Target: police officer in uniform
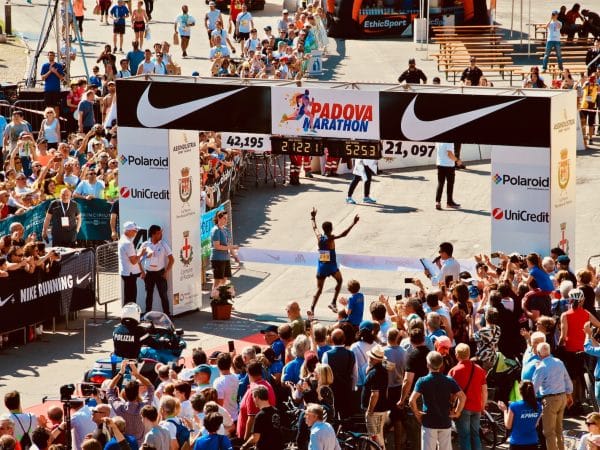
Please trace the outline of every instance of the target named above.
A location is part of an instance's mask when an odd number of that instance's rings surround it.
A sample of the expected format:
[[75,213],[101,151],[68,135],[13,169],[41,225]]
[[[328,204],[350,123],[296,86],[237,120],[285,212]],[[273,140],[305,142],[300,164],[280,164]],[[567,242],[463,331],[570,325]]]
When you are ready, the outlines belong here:
[[398,77],[398,82],[401,83],[405,82],[411,84],[420,84],[421,80],[425,85],[427,82],[427,78],[423,71],[417,68],[416,67],[416,63],[414,58],[410,58],[408,62],[410,66]]
[[146,299],[146,313],[152,310],[154,290],[155,286],[158,290],[164,314],[171,315],[169,305],[167,279],[170,271],[174,263],[174,259],[171,249],[162,239],[162,230],[160,226],[156,225],[151,225],[148,230],[149,240],[143,243],[140,250],[145,254],[144,260]]
[[113,334],[114,354],[125,359],[133,359],[137,360],[143,343],[149,336],[140,325],[140,321],[141,311],[139,306],[135,303],[128,303],[123,306],[121,314],[121,323],[114,329]]

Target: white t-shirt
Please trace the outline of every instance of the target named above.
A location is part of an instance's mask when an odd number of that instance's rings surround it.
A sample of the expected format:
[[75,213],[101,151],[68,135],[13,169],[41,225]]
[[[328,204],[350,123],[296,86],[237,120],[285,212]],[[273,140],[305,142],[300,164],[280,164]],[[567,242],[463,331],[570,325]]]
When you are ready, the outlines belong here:
[[560,41],[561,35],[560,36],[560,32],[562,25],[561,21],[555,20],[549,23],[547,27],[547,42],[554,41]]
[[142,248],[149,248],[152,250],[152,254],[149,258],[147,255],[144,259],[144,267],[146,270],[155,271],[161,270],[165,268],[167,264],[168,260],[168,256],[172,255],[172,252],[169,246],[162,240],[155,244],[154,244],[149,240],[142,244]]
[[437,148],[436,165],[443,167],[455,167],[455,162],[448,156],[448,152],[454,152],[454,143],[438,143]]
[[139,274],[141,271],[138,264],[132,264],[129,258],[132,256],[136,256],[135,248],[133,242],[126,235],[122,235],[118,242],[119,264],[119,271],[120,275],[127,276],[132,275]]
[[432,285],[438,285],[440,281],[445,281],[447,276],[452,276],[453,281],[459,280],[460,269],[460,265],[457,260],[453,258],[446,259],[448,260],[443,260],[440,271],[437,275],[432,277]]
[[17,414],[10,414],[10,418],[14,424],[14,436],[17,441],[20,441],[25,432],[29,433],[31,438],[31,433],[37,428],[38,419],[36,415],[28,413],[19,413]]
[[230,374],[226,375],[221,375],[214,381],[213,386],[217,391],[219,399],[223,399],[223,406],[231,416],[232,420],[237,420],[239,409],[237,398],[239,384],[239,380],[235,374]]
[[181,408],[180,413],[178,417],[193,420],[194,415],[194,411],[192,406],[190,400],[186,400],[182,402],[181,403]]

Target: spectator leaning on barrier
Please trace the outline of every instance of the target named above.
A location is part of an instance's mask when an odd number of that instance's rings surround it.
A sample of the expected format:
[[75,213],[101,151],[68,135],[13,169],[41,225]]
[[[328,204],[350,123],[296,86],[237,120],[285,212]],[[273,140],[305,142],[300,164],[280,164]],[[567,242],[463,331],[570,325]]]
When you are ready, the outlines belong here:
[[398,82],[401,83],[405,82],[411,84],[420,84],[421,80],[425,85],[427,82],[427,78],[423,71],[422,71],[416,67],[416,63],[414,58],[410,58],[408,62],[409,66],[398,78]]
[[49,205],[44,222],[42,232],[42,237],[48,241],[48,228],[51,224],[52,246],[71,247],[76,247],[77,236],[82,224],[82,220],[78,205],[72,198],[71,191],[67,188],[62,188],[60,195],[60,199],[55,200]]

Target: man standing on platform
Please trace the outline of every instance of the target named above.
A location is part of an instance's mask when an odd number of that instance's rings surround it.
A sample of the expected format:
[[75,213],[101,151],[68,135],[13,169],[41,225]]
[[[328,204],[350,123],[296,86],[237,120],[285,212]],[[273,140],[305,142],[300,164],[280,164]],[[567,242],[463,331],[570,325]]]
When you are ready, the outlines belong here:
[[145,272],[146,306],[145,312],[152,311],[154,290],[155,286],[157,287],[164,313],[170,315],[169,301],[168,296],[168,287],[167,283],[168,275],[174,263],[174,259],[171,249],[163,240],[162,230],[160,226],[152,224],[148,230],[149,240],[142,244],[141,250],[145,252],[144,264]]
[[398,78],[398,82],[401,83],[405,82],[411,84],[420,84],[421,80],[425,85],[427,82],[427,78],[423,71],[417,68],[416,67],[416,63],[414,58],[410,58],[408,62],[409,66]]
[[81,227],[82,221],[80,212],[77,203],[72,200],[71,191],[67,188],[63,188],[60,193],[60,199],[54,200],[49,206],[44,221],[42,231],[42,239],[48,240],[48,227],[51,223],[52,245],[56,247],[75,247],[76,243],[77,235]]
[[124,291],[123,304],[131,302],[136,303],[137,299],[137,280],[140,275],[145,276],[142,270],[140,262],[143,254],[137,255],[133,241],[138,231],[138,226],[133,222],[125,222],[123,229],[123,233],[118,243],[119,265],[119,270],[124,286]]

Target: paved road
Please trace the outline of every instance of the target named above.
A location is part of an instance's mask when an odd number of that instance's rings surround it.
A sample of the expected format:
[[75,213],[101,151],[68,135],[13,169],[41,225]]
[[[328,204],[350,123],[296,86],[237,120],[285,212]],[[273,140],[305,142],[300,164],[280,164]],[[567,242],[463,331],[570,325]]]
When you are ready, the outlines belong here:
[[[430,79],[439,74],[436,69],[435,62],[427,57],[427,52],[418,50],[423,46],[415,45],[410,39],[389,38],[372,40],[354,40],[330,39],[327,51],[328,57],[324,65],[325,73],[320,79],[342,81],[396,82],[399,72],[405,69],[408,58],[416,55],[418,66],[422,68]],[[210,66],[208,59],[208,42],[201,22],[208,8],[202,0],[195,2],[187,2],[180,0],[156,0],[154,17],[156,21],[151,24],[152,42],[172,39],[173,27],[172,22],[179,13],[181,4],[190,3],[190,13],[198,20],[198,26],[193,31],[188,59],[182,59],[178,49],[174,49],[173,53],[185,76],[197,71],[204,76],[208,75]],[[34,0],[31,6],[23,0],[12,0],[13,28],[26,38],[32,48],[36,47],[48,0]],[[84,41],[83,49],[90,71],[101,51],[104,43],[112,43],[112,27],[99,24],[97,17],[92,15],[93,0],[87,0],[88,8],[84,25]],[[275,26],[277,17],[282,9],[281,1],[268,1],[264,11],[252,12],[260,36],[265,25]],[[558,1],[553,0],[542,5],[532,4],[532,23],[546,20],[549,11],[561,7]],[[511,2],[498,2],[497,20],[505,28],[510,28]],[[72,71],[72,75],[80,75],[84,73],[83,65],[79,54]],[[129,27],[125,39],[127,51],[134,34]],[[55,47],[56,38],[52,34],[47,45]],[[512,38],[514,43],[519,43],[520,33],[513,33]],[[430,52],[435,52],[435,45],[430,45]],[[497,85],[508,84],[497,81]],[[525,0],[525,13],[528,5]],[[520,26],[518,20],[514,27]]]

